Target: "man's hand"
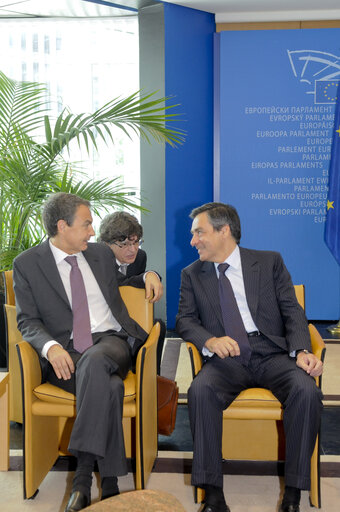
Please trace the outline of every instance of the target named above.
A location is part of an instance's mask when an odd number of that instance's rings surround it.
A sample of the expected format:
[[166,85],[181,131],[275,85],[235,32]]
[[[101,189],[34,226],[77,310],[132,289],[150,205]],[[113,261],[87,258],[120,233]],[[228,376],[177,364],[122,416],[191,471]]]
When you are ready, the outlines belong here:
[[323,364],[313,353],[309,353],[299,352],[297,356],[296,362],[297,366],[305,371],[313,377],[317,377],[321,375],[323,371]]
[[227,357],[232,357],[240,355],[240,351],[238,343],[234,340],[228,336],[219,337],[218,338],[214,337],[209,339],[205,342],[205,346],[209,351],[214,353],[223,359]]
[[68,352],[64,349],[58,344],[55,344],[50,347],[47,353],[47,357],[53,368],[55,372],[58,379],[69,380],[71,377],[71,373],[75,372],[74,364]]
[[154,303],[160,300],[163,294],[163,286],[158,276],[155,272],[147,272],[145,276],[145,283],[146,299],[150,301],[148,302]]

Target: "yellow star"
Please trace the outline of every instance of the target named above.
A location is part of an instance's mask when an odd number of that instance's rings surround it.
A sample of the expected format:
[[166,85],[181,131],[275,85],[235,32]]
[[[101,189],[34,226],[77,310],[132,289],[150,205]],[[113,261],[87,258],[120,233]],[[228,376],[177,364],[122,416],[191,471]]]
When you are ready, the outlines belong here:
[[331,209],[334,209],[334,201],[331,201],[327,200],[327,211]]
[[340,125],[337,131],[336,129],[336,131],[339,135],[340,138]]

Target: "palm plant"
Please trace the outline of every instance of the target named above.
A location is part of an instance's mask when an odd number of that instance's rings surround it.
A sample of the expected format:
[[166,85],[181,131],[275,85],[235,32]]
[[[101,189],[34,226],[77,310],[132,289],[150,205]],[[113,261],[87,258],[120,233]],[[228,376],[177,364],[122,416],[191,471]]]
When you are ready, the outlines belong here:
[[[153,94],[143,95],[137,92],[124,99],[114,99],[92,114],[73,114],[65,109],[53,123],[48,114],[46,91],[44,86],[36,83],[20,82],[10,79],[0,72],[0,269],[11,268],[14,257],[27,248],[40,243],[44,236],[41,217],[41,205],[49,194],[56,192],[71,192],[91,201],[95,213],[115,207],[132,209],[138,207],[131,198],[131,189],[123,187],[120,178],[93,180],[86,179],[81,171],[74,165],[70,164],[64,156],[72,141],[80,146],[84,144],[87,151],[92,147],[97,148],[97,140],[102,139],[109,143],[113,142],[111,129],[114,125],[130,136],[132,131],[148,141],[154,140],[167,143],[173,146],[184,142],[183,131],[166,127],[166,123],[174,121],[178,114],[168,113],[168,109],[175,106],[164,106],[167,98],[155,99]],[[39,139],[37,132],[43,128],[44,135]]]

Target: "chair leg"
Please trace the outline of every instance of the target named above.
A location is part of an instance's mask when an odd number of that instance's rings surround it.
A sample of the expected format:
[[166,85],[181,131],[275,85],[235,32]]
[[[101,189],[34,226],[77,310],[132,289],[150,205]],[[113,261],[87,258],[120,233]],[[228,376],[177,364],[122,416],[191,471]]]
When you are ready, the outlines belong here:
[[311,478],[310,501],[310,505],[317,508],[321,508],[321,498],[320,475],[320,455],[319,444],[320,438],[318,434],[313,454],[311,460]]
[[35,497],[40,484],[52,467],[58,457],[59,432],[58,425],[58,417],[47,417],[30,415],[30,417],[25,419],[24,444],[24,477],[23,481],[24,491],[24,500]]
[[[157,422],[157,399],[156,376],[156,366],[155,362],[156,354],[156,345],[155,343],[149,351],[143,346],[138,354],[137,366],[139,360],[140,369],[136,376],[137,380],[137,393],[136,400],[137,404],[136,419],[136,490],[144,489],[147,483],[150,474],[153,468],[158,451]],[[156,324],[157,329],[154,327],[152,332],[157,340],[159,333],[159,324]]]
[[197,504],[204,502],[205,497],[205,493],[204,489],[203,489],[199,487],[195,486],[194,491],[194,499],[195,503],[199,503]]

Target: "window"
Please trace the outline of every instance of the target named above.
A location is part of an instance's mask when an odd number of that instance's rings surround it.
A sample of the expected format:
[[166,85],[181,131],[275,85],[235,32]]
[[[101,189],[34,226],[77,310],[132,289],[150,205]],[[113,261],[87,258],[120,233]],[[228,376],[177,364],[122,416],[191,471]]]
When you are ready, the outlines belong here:
[[[119,96],[123,97],[139,89],[138,48],[138,21],[136,15],[126,17],[110,18],[42,19],[36,20],[30,19],[0,20],[0,69],[8,76],[17,80],[37,81],[46,84],[51,96],[51,107],[56,116],[66,105],[73,113],[92,112],[110,100]],[[90,177],[97,178],[123,176],[125,186],[134,187],[138,191],[140,186],[139,167],[139,141],[136,136],[132,141],[119,130],[113,130],[115,144],[107,146],[99,140],[99,154],[92,153],[88,159],[86,151],[81,152],[72,148],[71,161],[82,162],[82,167]]]

